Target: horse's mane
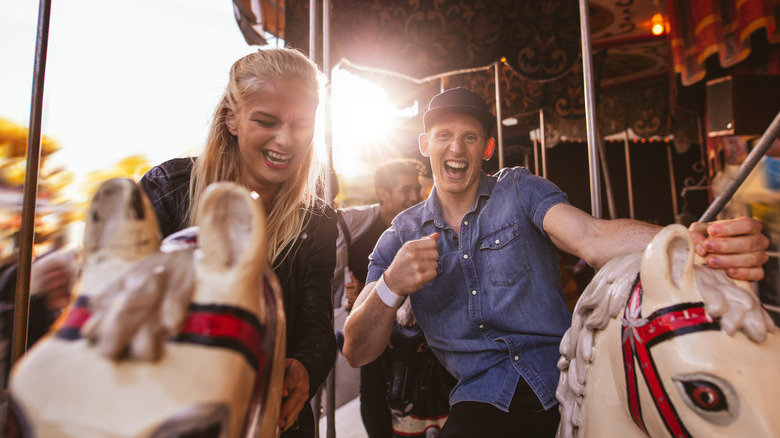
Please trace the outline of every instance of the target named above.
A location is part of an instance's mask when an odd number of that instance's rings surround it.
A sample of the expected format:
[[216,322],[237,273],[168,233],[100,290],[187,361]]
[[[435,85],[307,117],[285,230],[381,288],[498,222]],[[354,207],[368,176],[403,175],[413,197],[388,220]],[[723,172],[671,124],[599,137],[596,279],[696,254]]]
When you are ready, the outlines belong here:
[[[642,252],[617,257],[600,269],[581,296],[574,311],[571,327],[565,334],[560,345],[561,356],[557,365],[561,372],[556,396],[560,404],[561,420],[558,437],[569,438],[576,436],[576,431],[581,425],[581,412],[587,376],[587,367],[592,358],[595,332],[605,329],[611,319],[617,317],[623,312],[641,263]],[[707,312],[714,317],[719,317],[722,329],[732,336],[738,329],[755,342],[762,342],[768,333],[774,331],[775,325],[754,294],[735,284],[724,272],[694,265],[696,287],[702,296]]]

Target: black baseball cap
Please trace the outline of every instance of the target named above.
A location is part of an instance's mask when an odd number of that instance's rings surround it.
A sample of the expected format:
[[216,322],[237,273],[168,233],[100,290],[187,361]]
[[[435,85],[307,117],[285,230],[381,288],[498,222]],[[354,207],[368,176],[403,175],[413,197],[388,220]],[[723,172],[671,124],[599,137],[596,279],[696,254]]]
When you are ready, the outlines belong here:
[[424,114],[423,118],[424,130],[425,132],[443,115],[451,113],[463,113],[474,117],[482,122],[489,134],[495,130],[496,126],[496,116],[491,113],[485,100],[478,94],[465,88],[459,87],[446,90],[432,98],[427,110]]

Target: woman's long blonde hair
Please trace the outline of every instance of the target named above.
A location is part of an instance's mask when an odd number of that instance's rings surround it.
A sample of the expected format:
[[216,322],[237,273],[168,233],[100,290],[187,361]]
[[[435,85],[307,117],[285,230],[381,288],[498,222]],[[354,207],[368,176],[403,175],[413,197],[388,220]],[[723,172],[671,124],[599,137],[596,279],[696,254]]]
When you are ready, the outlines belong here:
[[[209,184],[219,181],[240,182],[239,152],[237,138],[227,130],[226,117],[229,111],[238,112],[240,107],[267,82],[298,81],[308,88],[318,99],[323,80],[323,76],[316,65],[298,50],[289,48],[259,50],[236,61],[231,68],[228,85],[222,98],[215,111],[204,150],[195,163],[190,181],[189,197],[190,201],[188,214],[190,226],[198,223],[197,208],[202,193]],[[287,256],[291,248],[291,244],[304,228],[303,213],[313,205],[318,190],[324,186],[325,156],[315,142],[309,149],[299,169],[282,184],[274,199],[264,201],[273,203],[267,220],[268,256],[273,266],[277,267]]]

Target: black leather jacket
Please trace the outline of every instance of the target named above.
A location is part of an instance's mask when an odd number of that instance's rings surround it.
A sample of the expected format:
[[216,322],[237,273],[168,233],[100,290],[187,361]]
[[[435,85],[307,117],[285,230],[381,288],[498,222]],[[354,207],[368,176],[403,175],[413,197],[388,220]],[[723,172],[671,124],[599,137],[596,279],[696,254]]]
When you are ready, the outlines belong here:
[[[331,289],[331,282],[335,266],[335,250],[337,234],[336,213],[322,201],[310,210],[305,213],[306,226],[300,236],[292,243],[293,250],[275,271],[282,285],[287,324],[287,357],[299,360],[307,369],[310,381],[310,396],[314,395],[332,368],[336,357],[336,343],[334,334]],[[166,162],[153,168],[143,176],[140,182],[153,204],[164,236],[187,227],[186,218],[189,182],[194,158],[178,158]]]

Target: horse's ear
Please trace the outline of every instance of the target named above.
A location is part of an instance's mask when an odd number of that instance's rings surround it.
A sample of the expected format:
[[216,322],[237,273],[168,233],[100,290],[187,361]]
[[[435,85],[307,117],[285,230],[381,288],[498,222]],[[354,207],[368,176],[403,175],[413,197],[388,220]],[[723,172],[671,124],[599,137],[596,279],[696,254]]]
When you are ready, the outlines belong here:
[[208,259],[207,263],[218,269],[228,269],[240,264],[260,264],[266,258],[265,216],[260,203],[254,199],[246,188],[237,184],[223,181],[211,184],[205,191],[198,210],[199,224],[199,241],[201,249]]
[[[643,254],[641,265],[641,280],[645,293],[643,297],[644,302],[649,302],[651,310],[643,305],[645,309],[653,311],[657,308],[652,303],[659,300],[661,294],[653,291],[667,290],[670,301],[679,302],[684,300],[683,296],[689,293],[695,292],[694,283],[694,261],[693,242],[688,230],[681,225],[674,224],[664,228],[656,235]],[[658,302],[659,307],[666,304]],[[643,309],[643,314],[647,314]]]

